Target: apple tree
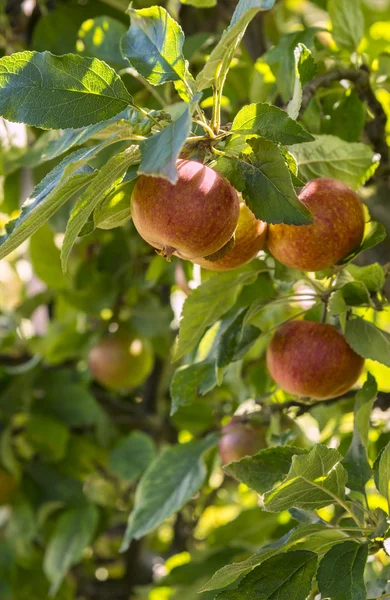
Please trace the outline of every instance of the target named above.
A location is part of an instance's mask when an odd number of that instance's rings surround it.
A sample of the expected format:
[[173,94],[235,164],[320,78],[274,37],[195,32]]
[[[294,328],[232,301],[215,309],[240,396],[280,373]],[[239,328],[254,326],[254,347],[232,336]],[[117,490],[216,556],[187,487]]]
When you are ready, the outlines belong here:
[[390,226],[390,0],[172,0],[153,6],[143,0],[9,0],[2,5],[0,44],[0,600],[285,600],[383,600],[390,597],[390,255],[386,231]]

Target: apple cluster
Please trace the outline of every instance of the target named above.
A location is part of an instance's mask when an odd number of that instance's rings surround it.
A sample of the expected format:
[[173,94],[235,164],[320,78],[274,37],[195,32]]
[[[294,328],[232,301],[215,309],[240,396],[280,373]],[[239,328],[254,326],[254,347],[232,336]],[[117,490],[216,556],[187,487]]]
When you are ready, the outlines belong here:
[[[248,263],[267,247],[272,256],[284,265],[298,270],[314,272],[329,268],[341,261],[359,246],[363,238],[365,223],[363,207],[357,194],[345,184],[334,179],[320,178],[310,181],[300,192],[299,199],[312,215],[312,222],[308,225],[269,224],[257,219],[229,182],[216,171],[194,160],[177,160],[178,180],[175,185],[160,177],[140,176],[133,191],[131,202],[131,213],[134,225],[143,239],[168,259],[173,255],[192,262],[212,271],[227,271]],[[267,366],[272,377],[283,390],[295,396],[322,400],[341,396],[354,385],[362,372],[364,361],[348,345],[343,335],[334,327],[325,323],[297,320],[280,325],[267,348]],[[135,387],[149,374],[152,364],[151,351],[141,341],[117,336],[102,341],[90,352],[89,365],[93,375],[101,383],[112,389]],[[252,454],[266,443],[255,431],[233,419],[221,439],[221,455],[229,462],[232,457],[226,457],[224,445],[231,446],[226,440],[237,437],[241,442],[232,444],[235,448],[243,446],[238,455]]]

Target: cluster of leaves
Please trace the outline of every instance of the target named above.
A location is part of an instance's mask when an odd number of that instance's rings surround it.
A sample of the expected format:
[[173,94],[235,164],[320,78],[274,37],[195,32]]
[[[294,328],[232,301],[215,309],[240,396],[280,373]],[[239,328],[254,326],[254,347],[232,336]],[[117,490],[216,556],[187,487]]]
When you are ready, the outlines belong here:
[[[275,0],[240,0],[221,39],[196,33],[186,39],[171,6],[128,7],[118,0],[93,8],[61,5],[42,17],[34,33],[32,48],[0,58],[0,112],[2,121],[2,158],[4,234],[0,237],[0,258],[8,257],[10,289],[0,299],[0,401],[1,437],[0,502],[5,505],[0,534],[0,596],[6,600],[96,598],[196,598],[227,600],[319,597],[334,600],[363,600],[389,596],[390,435],[387,414],[373,408],[380,391],[388,391],[390,353],[389,315],[384,287],[388,270],[376,262],[362,267],[359,261],[386,238],[385,227],[369,217],[362,247],[326,273],[306,274],[286,269],[266,254],[244,267],[224,274],[201,273],[187,263],[167,263],[143,243],[131,225],[129,199],[139,173],[177,181],[176,160],[180,155],[204,161],[228,178],[257,217],[268,222],[302,225],[311,221],[295,192],[311,177],[333,177],[375,196],[388,177],[385,128],[378,128],[390,106],[386,46],[380,44],[372,8],[354,0],[316,0],[303,6],[316,24],[318,14],[332,22],[332,37],[322,26],[295,28],[298,13]],[[275,327],[297,317],[320,321],[325,308],[328,320],[341,328],[354,351],[369,360],[362,390],[335,403],[303,406],[274,386],[265,368],[264,350]],[[93,382],[85,364],[88,351],[102,334],[120,327],[150,341],[155,353],[154,371],[144,386],[118,396]],[[221,469],[216,451],[220,425],[235,412],[261,415],[270,447]],[[251,20],[269,18],[270,49],[254,63],[240,43]],[[18,197],[21,174],[34,173],[38,182],[19,211]],[[29,239],[30,265],[41,286],[32,290],[23,242]],[[62,18],[69,24],[69,36],[55,35]],[[17,142],[12,131],[28,133],[31,144]],[[208,0],[193,0],[200,9],[214,5]],[[178,338],[179,305],[185,299]]]

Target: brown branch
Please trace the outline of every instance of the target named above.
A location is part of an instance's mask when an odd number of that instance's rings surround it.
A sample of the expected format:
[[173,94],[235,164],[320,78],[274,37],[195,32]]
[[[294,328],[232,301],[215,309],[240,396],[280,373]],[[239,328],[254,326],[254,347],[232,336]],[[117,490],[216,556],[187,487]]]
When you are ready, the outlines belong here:
[[375,151],[381,155],[382,159],[382,169],[388,172],[389,166],[389,149],[386,142],[386,130],[387,116],[381,104],[375,95],[370,83],[370,74],[368,68],[364,66],[359,69],[349,68],[340,68],[326,73],[317,77],[305,85],[303,89],[303,96],[300,114],[302,115],[308,106],[311,100],[320,88],[328,87],[333,83],[337,81],[347,80],[351,82],[355,85],[355,89],[359,97],[362,101],[366,102],[373,116],[372,120],[366,124],[366,129],[367,135]]

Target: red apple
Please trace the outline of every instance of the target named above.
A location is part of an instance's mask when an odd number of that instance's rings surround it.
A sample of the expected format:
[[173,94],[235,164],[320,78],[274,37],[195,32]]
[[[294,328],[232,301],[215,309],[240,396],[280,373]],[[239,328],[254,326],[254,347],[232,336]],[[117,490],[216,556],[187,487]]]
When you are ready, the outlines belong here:
[[222,464],[227,464],[234,461],[238,461],[245,456],[254,454],[267,446],[266,441],[266,430],[263,424],[252,424],[248,422],[243,422],[240,417],[233,417],[231,421],[222,429],[219,444],[219,452]]

